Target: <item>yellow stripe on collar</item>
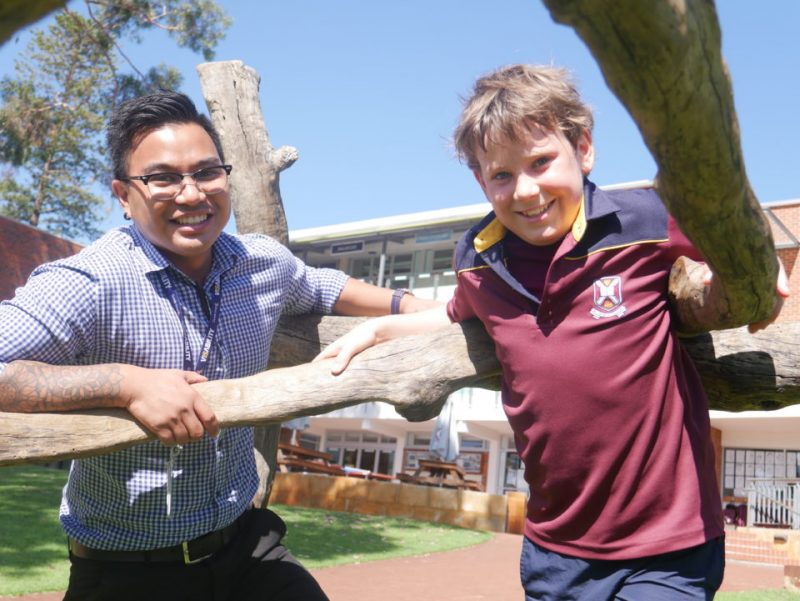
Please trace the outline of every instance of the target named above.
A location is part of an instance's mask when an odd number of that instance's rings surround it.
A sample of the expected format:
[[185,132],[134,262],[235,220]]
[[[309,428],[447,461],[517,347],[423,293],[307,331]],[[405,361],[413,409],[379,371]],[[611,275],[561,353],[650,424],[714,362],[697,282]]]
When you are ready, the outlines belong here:
[[580,241],[585,233],[587,226],[587,222],[585,212],[585,197],[582,196],[579,212],[572,226],[572,235],[576,242]]
[[500,241],[504,238],[506,231],[505,226],[501,224],[499,220],[496,218],[476,235],[473,241],[473,246],[478,253],[482,253],[492,246]]

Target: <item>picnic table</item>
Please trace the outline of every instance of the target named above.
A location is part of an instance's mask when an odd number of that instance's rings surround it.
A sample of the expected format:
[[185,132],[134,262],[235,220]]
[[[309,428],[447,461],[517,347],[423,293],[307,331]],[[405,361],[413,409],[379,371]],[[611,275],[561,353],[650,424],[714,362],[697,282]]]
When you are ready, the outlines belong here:
[[417,469],[413,475],[398,473],[396,477],[402,482],[423,485],[481,491],[482,487],[479,483],[473,480],[467,479],[463,469],[455,463],[432,460],[419,460]]
[[333,462],[329,453],[323,452],[284,442],[279,442],[278,446],[277,463],[280,471],[287,472],[292,471],[299,472],[320,473],[338,476],[344,476],[377,480],[392,481],[393,477],[388,475],[361,469],[341,466]]
[[321,473],[331,475],[345,475],[343,468],[331,461],[331,456],[327,453],[284,442],[280,442],[278,446],[277,461],[280,471],[286,472],[293,471],[316,473]]

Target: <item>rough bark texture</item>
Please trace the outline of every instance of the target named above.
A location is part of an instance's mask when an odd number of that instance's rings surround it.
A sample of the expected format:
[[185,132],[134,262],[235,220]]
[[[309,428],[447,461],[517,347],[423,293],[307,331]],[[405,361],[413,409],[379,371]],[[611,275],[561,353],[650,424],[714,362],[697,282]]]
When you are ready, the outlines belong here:
[[[448,395],[457,389],[470,386],[497,388],[499,367],[491,340],[478,322],[468,322],[425,335],[396,340],[371,349],[355,359],[350,368],[339,378],[329,375],[329,362],[275,368],[248,378],[213,381],[194,385],[212,406],[223,426],[275,423],[306,415],[314,415],[369,401],[383,401],[393,404],[402,415],[414,421],[429,419],[437,415]],[[684,341],[704,379],[713,408],[734,410],[775,408],[796,403],[800,389],[800,323],[772,326],[768,331],[750,336],[744,329],[723,331]],[[40,462],[102,454],[145,441],[149,436],[123,411],[54,414],[22,414],[0,413],[0,465]],[[276,337],[272,358],[275,363],[284,365],[307,361],[319,348],[355,324],[352,318],[327,317],[312,319],[291,318],[282,322]],[[420,356],[420,348],[425,348],[424,361]]]
[[543,0],[556,21],[572,26],[590,49],[602,69],[606,82],[631,113],[658,165],[657,188],[666,206],[718,275],[721,286],[713,288],[714,296],[697,281],[675,281],[672,291],[683,331],[696,332],[741,326],[768,318],[775,305],[776,259],[770,230],[746,177],[729,76],[721,56],[720,31],[714,3],[708,0]]
[[3,0],[0,10],[0,46],[10,39],[15,31],[33,23],[54,10],[66,5],[66,0]]
[[298,158],[297,149],[290,147],[273,148],[262,115],[258,93],[260,78],[256,71],[240,61],[224,61],[202,64],[197,67],[203,92],[212,120],[220,135],[226,160],[234,165],[230,180],[236,226],[239,233],[266,233],[284,244],[288,244],[288,230],[279,187],[280,172],[293,164]]
[[[237,60],[202,64],[197,67],[203,92],[211,118],[220,136],[226,160],[235,166],[230,177],[231,196],[238,233],[264,233],[286,245],[288,241],[288,228],[279,187],[280,172],[293,164],[298,157],[296,149],[289,147],[273,149],[261,110],[259,96],[260,76],[252,69]],[[258,497],[261,505],[266,506],[275,472],[280,431],[280,423],[256,428],[254,432],[254,445],[260,470],[261,484]]]

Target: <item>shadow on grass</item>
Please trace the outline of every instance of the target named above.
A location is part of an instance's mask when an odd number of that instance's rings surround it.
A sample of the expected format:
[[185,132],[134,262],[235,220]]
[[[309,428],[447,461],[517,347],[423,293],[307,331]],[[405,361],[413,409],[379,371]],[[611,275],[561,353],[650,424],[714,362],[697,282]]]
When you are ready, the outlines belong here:
[[58,511],[62,489],[67,477],[67,471],[47,468],[17,467],[0,468],[0,531],[0,573],[9,578],[26,576],[32,571],[54,563],[67,561],[66,540],[58,519]]

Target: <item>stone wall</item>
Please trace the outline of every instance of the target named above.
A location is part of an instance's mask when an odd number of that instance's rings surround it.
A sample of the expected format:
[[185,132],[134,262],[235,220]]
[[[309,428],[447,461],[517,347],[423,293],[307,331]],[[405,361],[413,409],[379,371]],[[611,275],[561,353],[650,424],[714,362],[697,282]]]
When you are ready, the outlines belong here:
[[[449,524],[466,528],[498,532],[510,532],[520,533],[523,520],[515,519],[520,513],[520,504],[524,515],[525,494],[516,493],[508,496],[472,491],[414,485],[402,483],[366,480],[358,478],[301,473],[277,473],[274,481],[270,496],[270,503],[293,505],[371,515],[398,517]],[[509,524],[508,515],[513,518]]]

